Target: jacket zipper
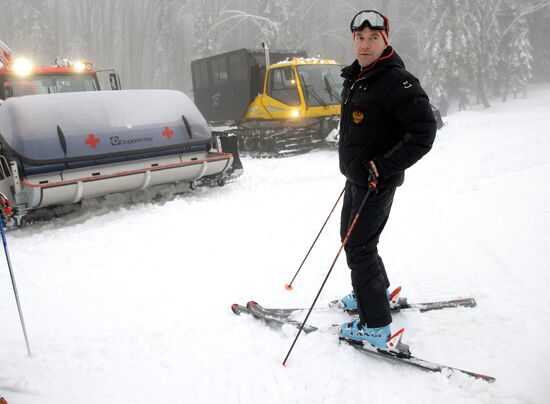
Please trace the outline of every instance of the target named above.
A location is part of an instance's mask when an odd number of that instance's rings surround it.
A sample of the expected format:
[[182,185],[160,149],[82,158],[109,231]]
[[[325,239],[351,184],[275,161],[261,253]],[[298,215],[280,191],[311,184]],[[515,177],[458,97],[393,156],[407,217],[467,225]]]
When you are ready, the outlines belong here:
[[[340,142],[342,142],[344,137],[344,133],[347,132],[349,121],[349,108],[345,109],[346,115],[342,115],[342,120],[343,121],[345,125],[345,126],[342,131],[342,122],[341,123],[341,137]],[[353,93],[353,91],[357,83],[364,80],[366,78],[362,77],[354,81],[351,86],[348,94],[345,100],[344,101],[344,106],[346,106],[348,102],[351,98]]]

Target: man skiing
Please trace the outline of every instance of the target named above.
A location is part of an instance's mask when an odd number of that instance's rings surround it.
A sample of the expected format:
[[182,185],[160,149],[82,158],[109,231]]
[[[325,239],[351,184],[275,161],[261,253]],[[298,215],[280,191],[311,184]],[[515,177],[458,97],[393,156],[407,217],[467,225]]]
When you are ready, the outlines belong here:
[[415,163],[430,150],[436,134],[436,124],[428,98],[416,77],[406,71],[402,60],[388,43],[389,19],[375,10],[364,10],[356,14],[350,25],[356,60],[341,71],[344,82],[340,128],[339,157],[340,170],[347,180],[341,218],[341,238],[344,239],[363,202],[364,206],[345,247],[347,262],[351,272],[353,291],[338,303],[347,310],[358,310],[359,318],[340,327],[340,338],[353,342],[361,343],[366,342],[378,348],[386,348],[391,334],[390,328],[391,316],[388,288],[390,284],[382,260],[377,251],[378,242],[389,216],[396,188],[404,183],[404,171]]

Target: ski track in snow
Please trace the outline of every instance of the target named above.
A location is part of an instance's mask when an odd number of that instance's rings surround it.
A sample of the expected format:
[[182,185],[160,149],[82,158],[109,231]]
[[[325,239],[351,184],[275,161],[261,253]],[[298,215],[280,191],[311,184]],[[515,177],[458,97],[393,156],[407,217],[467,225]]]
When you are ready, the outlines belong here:
[[[447,377],[360,355],[346,344],[339,344],[334,331],[325,330],[300,337],[285,368],[281,364],[297,331],[290,326],[276,331],[251,318],[232,315],[230,304],[256,300],[266,307],[309,307],[339,247],[339,207],[295,282],[293,292],[284,291],[284,284],[290,281],[345,183],[338,172],[336,151],[328,150],[282,159],[244,159],[245,174],[223,188],[201,188],[189,193],[186,184],[89,201],[56,219],[40,221],[7,236],[33,355],[27,358],[7,267],[0,264],[0,393],[11,403],[134,403],[146,401],[165,403],[359,403],[371,400],[406,403],[546,403],[550,395],[547,379],[550,375],[550,303],[546,289],[550,279],[550,198],[547,175],[550,171],[548,124],[550,87],[533,88],[527,98],[500,103],[487,110],[466,111],[448,116],[431,153],[407,172],[406,184],[397,191],[394,207],[379,248],[394,286],[403,285],[403,293],[411,302],[474,296],[478,307],[426,313],[408,312],[395,314],[393,328],[406,327],[405,339],[416,356],[497,377],[493,385],[461,375]],[[349,270],[341,256],[316,306],[321,307],[350,291]],[[310,323],[321,327],[349,320],[349,316],[328,311],[311,315]]]

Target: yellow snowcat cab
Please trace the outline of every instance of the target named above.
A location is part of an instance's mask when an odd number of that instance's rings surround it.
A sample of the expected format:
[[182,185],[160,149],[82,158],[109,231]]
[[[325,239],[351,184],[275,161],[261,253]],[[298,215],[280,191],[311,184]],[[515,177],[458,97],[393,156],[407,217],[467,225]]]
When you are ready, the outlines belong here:
[[316,58],[307,58],[305,52],[269,51],[264,44],[265,51],[242,49],[198,60],[192,62],[192,71],[195,103],[212,126],[238,126],[230,131],[238,136],[239,149],[248,152],[275,155],[287,155],[308,151],[319,146],[331,131],[337,127],[340,114],[340,95],[342,90],[341,65],[332,60]]

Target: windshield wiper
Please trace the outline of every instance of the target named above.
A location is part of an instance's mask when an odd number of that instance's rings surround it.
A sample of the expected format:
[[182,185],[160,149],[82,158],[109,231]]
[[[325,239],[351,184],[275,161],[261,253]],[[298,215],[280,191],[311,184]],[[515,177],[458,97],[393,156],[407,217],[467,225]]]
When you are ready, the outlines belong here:
[[324,77],[325,87],[326,91],[328,92],[332,100],[333,98],[336,100],[340,103],[341,103],[341,99],[340,95],[336,92],[330,83],[330,82],[327,75]]
[[312,86],[310,89],[311,96],[312,94],[315,99],[315,100],[319,102],[323,107],[327,107],[327,103],[325,102],[321,96],[319,96],[315,89]]
[[321,106],[326,107],[327,107],[327,105],[325,101],[319,96],[315,90],[311,85],[307,84],[303,76],[303,75],[300,74],[300,76],[304,89],[305,94],[307,99],[309,99],[309,95],[311,94],[311,95]]

